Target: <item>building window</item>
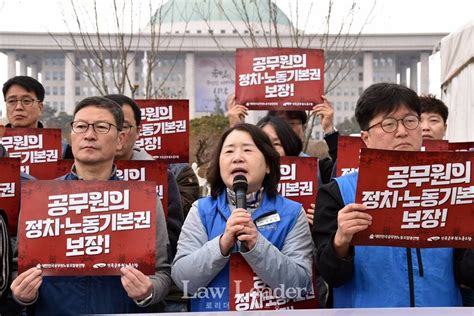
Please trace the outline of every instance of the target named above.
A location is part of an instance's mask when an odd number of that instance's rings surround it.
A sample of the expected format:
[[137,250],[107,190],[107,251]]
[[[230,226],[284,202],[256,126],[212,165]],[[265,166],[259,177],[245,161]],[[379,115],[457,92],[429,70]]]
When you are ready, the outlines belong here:
[[227,32],[223,29],[221,29],[220,32],[221,34],[225,34]]
[[65,79],[65,73],[61,71],[60,73],[59,71],[59,80],[60,80],[64,81]]
[[47,81],[51,80],[51,73],[49,71],[45,71],[45,81]]
[[75,87],[75,94],[76,96],[80,96],[81,94],[81,88],[79,87]]
[[77,70],[75,73],[75,79],[76,81],[80,81],[81,80],[81,76],[79,72]]
[[203,32],[201,30],[197,30],[197,34],[201,34]]
[[60,102],[60,111],[65,111],[65,103],[64,102]]
[[46,88],[45,86],[45,95],[47,95],[47,96],[51,94],[51,89],[48,85]]
[[[52,86],[52,94],[54,95],[58,95],[58,87],[54,86],[53,88]],[[53,104],[54,106],[54,103]]]
[[60,95],[65,95],[65,88],[66,87],[62,86],[60,88]]
[[54,71],[52,73],[52,79],[53,81],[57,81],[58,79],[58,72]]
[[363,81],[363,72],[359,72],[359,81]]

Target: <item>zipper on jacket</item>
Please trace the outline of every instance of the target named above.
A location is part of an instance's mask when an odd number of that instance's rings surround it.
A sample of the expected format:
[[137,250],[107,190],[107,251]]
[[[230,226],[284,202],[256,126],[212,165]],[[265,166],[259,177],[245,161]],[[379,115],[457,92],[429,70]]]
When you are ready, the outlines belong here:
[[410,307],[415,307],[414,287],[413,267],[412,264],[413,264],[412,259],[411,249],[410,248],[406,248],[407,259],[408,275],[409,286],[410,302]]
[[421,250],[418,248],[416,248],[416,252],[418,265],[419,271],[419,276],[422,277],[424,276],[424,271],[422,258],[421,254]]

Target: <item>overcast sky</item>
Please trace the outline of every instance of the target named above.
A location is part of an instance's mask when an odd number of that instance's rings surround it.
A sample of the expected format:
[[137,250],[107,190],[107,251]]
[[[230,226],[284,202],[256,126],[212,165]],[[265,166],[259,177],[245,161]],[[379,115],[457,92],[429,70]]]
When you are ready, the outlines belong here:
[[[449,33],[457,30],[474,19],[474,0],[338,0],[334,0],[332,31],[338,28],[343,18],[347,13],[352,3],[356,1],[356,24],[350,29],[357,33],[364,24],[363,33]],[[70,1],[78,3],[81,8],[89,6],[95,0],[0,0],[0,31],[59,32],[68,30],[67,24],[71,28],[74,24],[74,17],[72,13]],[[309,19],[309,23],[299,23],[298,27],[303,28],[306,24],[308,32],[314,31],[320,33],[327,13],[327,0],[298,0],[300,15],[300,21]],[[144,27],[149,16],[148,0],[116,0],[120,2],[132,3],[135,9],[140,8],[139,13],[135,13],[134,23],[136,27]],[[297,15],[294,13],[296,0],[275,0],[283,11],[292,19]],[[110,16],[112,0],[97,0],[99,12],[103,12],[104,21]],[[6,56],[0,52],[0,84],[6,80]],[[152,11],[161,3],[167,0],[152,0]],[[105,22],[106,26],[114,23]],[[368,16],[368,24],[364,23]],[[198,0],[202,1],[215,1],[213,0]]]
[[[377,0],[370,23],[363,29],[367,33],[374,33],[447,32],[455,31],[474,18],[474,0]],[[69,0],[0,0],[0,31],[66,31],[63,16],[73,24]],[[316,28],[320,27],[326,13],[326,4],[328,0],[299,0],[301,12],[308,12],[311,3],[315,3],[311,12],[311,22],[310,27]],[[355,0],[358,7],[358,21],[363,21],[372,7],[374,0]],[[334,16],[336,20],[346,14],[349,6],[353,3],[353,0],[335,0]],[[277,0],[278,5],[290,16],[289,5],[295,7],[296,0]],[[148,0],[133,0],[135,8],[142,7],[142,16],[145,16],[144,12],[148,6]],[[111,0],[97,0],[101,11],[110,6]],[[91,3],[91,0],[73,0],[78,3]],[[164,0],[152,0],[155,7]],[[105,16],[108,11],[103,11]]]

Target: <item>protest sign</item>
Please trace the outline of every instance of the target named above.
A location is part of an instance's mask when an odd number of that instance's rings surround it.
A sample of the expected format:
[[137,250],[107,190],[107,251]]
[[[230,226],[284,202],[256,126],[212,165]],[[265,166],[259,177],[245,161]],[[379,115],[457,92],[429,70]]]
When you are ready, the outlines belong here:
[[367,211],[373,218],[369,228],[354,235],[352,242],[357,245],[377,245],[411,247],[449,247],[472,248],[474,244],[474,210],[472,206],[474,199],[474,186],[472,185],[474,152],[411,152],[362,149],[357,187],[356,202],[367,206]]
[[20,273],[34,266],[40,267],[43,271],[43,275],[120,275],[120,268],[127,265],[133,266],[146,274],[153,274],[155,270],[156,232],[156,186],[155,182],[97,181],[50,181],[39,180],[23,182],[21,192],[21,207],[19,223],[19,269]]
[[248,48],[236,50],[236,103],[244,105],[253,110],[311,110],[314,105],[322,102],[321,96],[324,92],[324,50],[314,49],[288,48]]
[[188,162],[189,158],[189,100],[136,100],[141,110],[140,136],[136,143],[137,147],[141,148],[153,156],[153,158],[170,162]]

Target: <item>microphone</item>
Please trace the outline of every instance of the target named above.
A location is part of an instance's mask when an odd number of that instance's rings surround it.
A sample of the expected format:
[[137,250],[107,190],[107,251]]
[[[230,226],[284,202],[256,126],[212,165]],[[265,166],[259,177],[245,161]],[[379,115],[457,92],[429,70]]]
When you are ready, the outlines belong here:
[[241,208],[246,209],[246,196],[248,187],[248,183],[246,177],[243,175],[236,175],[233,180],[233,190],[235,194],[236,200],[236,208]]

